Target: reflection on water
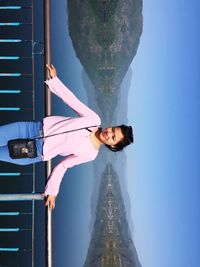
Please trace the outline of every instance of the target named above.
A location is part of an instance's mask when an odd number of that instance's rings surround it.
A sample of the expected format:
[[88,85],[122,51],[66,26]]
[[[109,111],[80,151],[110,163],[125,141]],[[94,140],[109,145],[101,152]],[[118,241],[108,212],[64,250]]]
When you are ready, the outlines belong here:
[[[120,105],[127,103],[128,93],[122,82],[137,51],[142,31],[143,22],[142,11],[142,0],[134,0],[98,1],[88,0],[84,1],[72,0],[68,0],[69,27],[69,31],[76,54],[82,64],[84,69],[83,80],[88,96],[88,100],[101,116],[102,122],[105,126],[113,125],[120,125],[127,122],[127,105]],[[127,219],[126,212],[124,200],[128,200],[127,187],[121,189],[119,180],[125,180],[126,168],[126,157],[124,152],[118,153],[112,153],[103,149],[94,164],[93,176],[95,177],[95,185],[91,202],[93,215],[91,221],[91,225],[92,233],[90,239],[90,243],[84,265],[84,267],[103,266],[141,266],[137,256],[137,253],[131,236]],[[118,124],[118,111],[120,107],[122,112],[121,116],[122,121]],[[123,200],[121,195],[121,190],[126,196]]]
[[[119,101],[119,92],[122,81],[137,51],[143,26],[142,7],[142,0],[137,0],[131,1],[127,0],[107,1],[82,1],[80,4],[78,0],[68,0],[69,20],[69,30],[70,34],[76,54],[82,64],[94,87],[96,98],[96,104],[100,109],[102,113],[102,120],[108,125],[116,121],[115,115]],[[123,96],[127,98],[127,95]]]

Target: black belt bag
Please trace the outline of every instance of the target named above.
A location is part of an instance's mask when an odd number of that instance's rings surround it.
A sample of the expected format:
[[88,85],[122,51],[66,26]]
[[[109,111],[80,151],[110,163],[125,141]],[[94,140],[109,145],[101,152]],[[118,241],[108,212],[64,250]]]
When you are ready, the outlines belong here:
[[14,139],[16,140],[12,140],[8,141],[8,146],[9,154],[12,159],[27,158],[33,158],[37,157],[37,149],[35,139]]
[[[40,139],[58,135],[61,134],[67,133],[80,130],[85,129],[91,132],[91,130],[87,128],[90,128],[88,127],[84,127],[82,128],[71,130],[64,132],[50,135],[46,136],[42,136],[30,139],[16,139],[8,141],[7,145],[8,147],[9,152],[9,156],[13,159],[26,158],[33,158],[37,157],[37,150],[36,143],[36,139]],[[96,126],[89,126],[92,127],[98,127]]]

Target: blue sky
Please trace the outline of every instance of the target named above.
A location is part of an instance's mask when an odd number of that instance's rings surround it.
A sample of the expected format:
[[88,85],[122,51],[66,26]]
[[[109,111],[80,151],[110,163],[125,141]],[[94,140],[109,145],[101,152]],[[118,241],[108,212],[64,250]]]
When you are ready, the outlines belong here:
[[143,267],[192,266],[199,266],[199,260],[198,253],[200,245],[200,232],[199,228],[200,218],[199,204],[200,200],[199,187],[199,134],[200,130],[199,123],[200,114],[199,109],[200,105],[199,46],[199,18],[200,4],[194,0],[189,3],[182,1],[159,1],[144,1],[143,13],[144,19],[144,28],[138,52],[131,65],[134,75],[129,97],[129,112],[128,116],[130,123],[134,125],[135,131],[135,143],[133,151],[128,150],[128,187],[131,198],[134,229],[133,235],[141,263]]
[[[128,115],[129,123],[134,126],[135,138],[135,144],[127,150],[128,159],[127,166],[127,181],[131,202],[133,223],[134,227],[133,237],[142,267],[194,267],[199,266],[199,258],[198,253],[200,245],[200,214],[199,207],[200,199],[199,190],[200,186],[199,177],[199,116],[200,97],[199,54],[199,18],[200,4],[194,0],[188,2],[181,0],[174,1],[144,0],[143,5],[144,27],[138,52],[131,65],[133,72],[133,78],[129,95],[129,110]],[[60,225],[54,230],[55,238],[56,263],[60,266],[65,266],[66,261],[75,267],[80,267],[86,253],[89,240],[90,199],[92,190],[93,177],[88,176],[92,167],[89,163],[87,171],[85,166],[79,166],[68,171],[67,178],[63,181],[54,216],[55,225]],[[81,81],[81,74],[82,68],[74,54],[71,42],[66,34],[66,1],[60,1],[59,5],[52,1],[52,9],[56,14],[52,19],[52,41],[53,62],[58,69],[60,78],[72,88],[78,88],[77,94],[83,101],[87,102],[86,94]],[[87,176],[80,179],[80,175],[83,171],[87,172]],[[64,232],[66,228],[71,229],[71,233]],[[54,17],[60,18],[55,21],[54,21]]]

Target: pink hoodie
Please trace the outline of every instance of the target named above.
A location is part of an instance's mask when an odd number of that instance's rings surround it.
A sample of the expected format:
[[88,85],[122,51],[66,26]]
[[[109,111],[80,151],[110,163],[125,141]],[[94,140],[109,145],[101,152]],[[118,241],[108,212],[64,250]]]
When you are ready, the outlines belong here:
[[[56,136],[48,137],[44,139],[43,150],[43,155],[42,157],[44,161],[51,159],[58,155],[64,156],[64,158],[53,170],[49,178],[44,192],[45,196],[50,195],[57,195],[59,191],[60,184],[65,173],[67,169],[76,165],[86,162],[94,160],[97,156],[99,151],[95,148],[90,138],[90,133],[88,130],[84,129],[78,131],[62,134]],[[79,117],[50,116],[43,119],[43,126],[44,136],[64,132],[69,130],[76,129],[84,127],[88,127],[92,130],[95,130],[101,123],[99,116],[92,110],[84,104],[61,82],[58,77],[53,77],[55,78],[45,81],[51,91],[59,97],[69,106],[78,113]],[[89,127],[94,125],[96,127]]]

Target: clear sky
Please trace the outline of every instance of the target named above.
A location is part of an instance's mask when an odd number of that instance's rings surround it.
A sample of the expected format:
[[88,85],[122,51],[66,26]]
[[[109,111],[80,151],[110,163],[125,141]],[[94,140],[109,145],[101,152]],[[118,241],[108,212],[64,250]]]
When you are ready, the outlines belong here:
[[[131,65],[133,72],[133,78],[129,96],[128,118],[130,123],[134,126],[135,138],[135,145],[126,151],[128,156],[127,169],[129,194],[131,199],[131,209],[134,228],[133,237],[139,256],[140,261],[143,267],[196,267],[200,265],[199,255],[200,241],[200,212],[199,205],[200,201],[199,162],[199,155],[200,147],[198,139],[200,135],[199,118],[200,97],[199,54],[199,23],[200,5],[197,0],[186,1],[180,0],[170,0],[166,1],[156,0],[143,0],[144,27],[138,52]],[[90,200],[93,178],[88,176],[80,178],[79,174],[86,170],[84,166],[80,166],[68,171],[67,179],[63,181],[61,192],[58,198],[57,207],[54,213],[55,231],[56,239],[54,245],[56,253],[55,257],[57,266],[65,266],[66,260],[69,266],[80,267],[87,251],[87,243],[89,239],[89,228]],[[81,72],[82,68],[74,54],[72,46],[67,34],[66,1],[62,0],[58,5],[52,0],[52,8],[54,16],[52,18],[52,40],[53,62],[59,70],[59,77],[72,88],[79,88],[77,94],[85,102],[86,97],[81,80]]]
[[199,142],[200,130],[200,77],[199,73],[200,65],[200,55],[199,51],[200,43],[199,33],[200,23],[199,17],[200,11],[200,2],[193,0],[189,2],[182,0],[174,1],[144,0],[143,7],[144,25],[143,32],[137,55],[132,62],[133,78],[129,96],[129,122],[134,125],[135,133],[135,141],[134,150],[128,150],[128,186],[131,199],[134,230],[133,236],[142,266],[147,267],[195,267],[200,265],[199,255],[200,243],[200,192],[200,174],[199,156],[200,146]]

